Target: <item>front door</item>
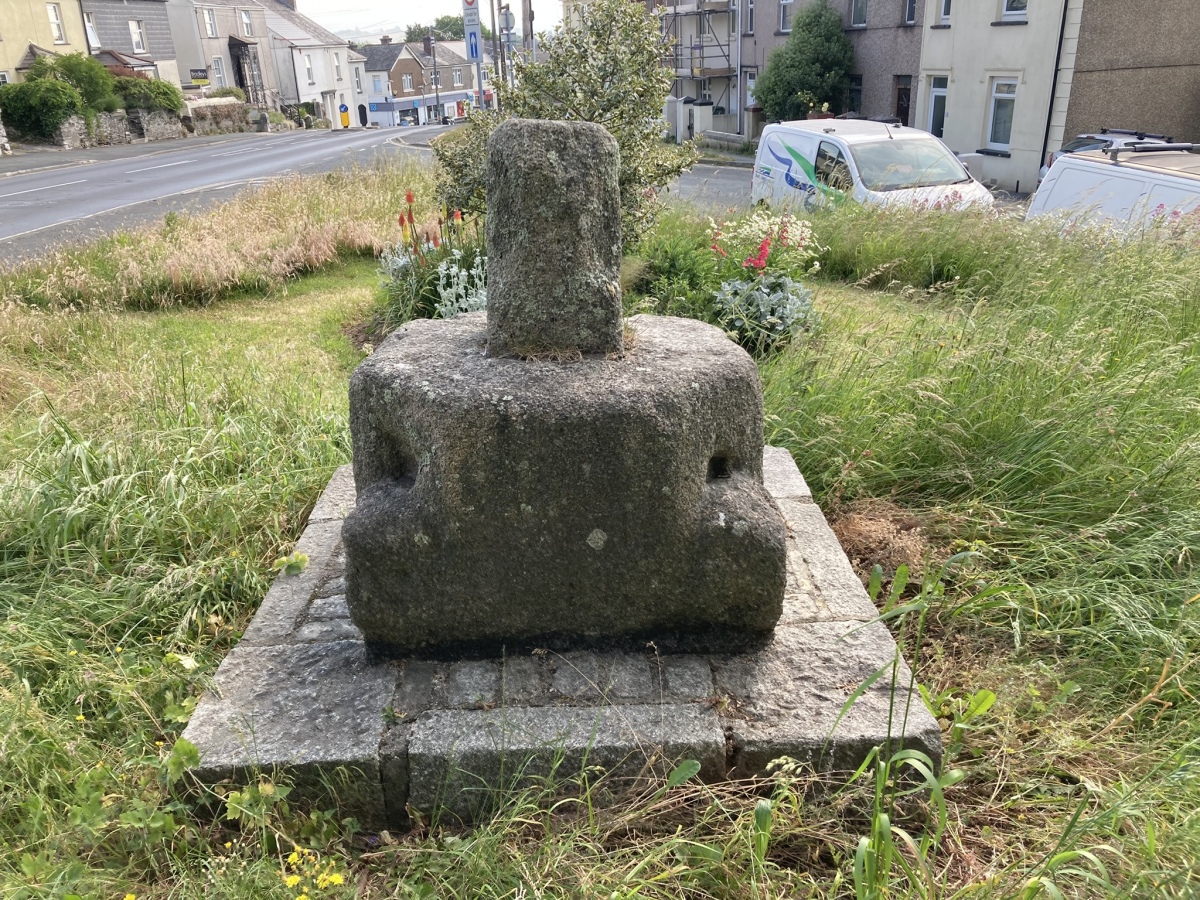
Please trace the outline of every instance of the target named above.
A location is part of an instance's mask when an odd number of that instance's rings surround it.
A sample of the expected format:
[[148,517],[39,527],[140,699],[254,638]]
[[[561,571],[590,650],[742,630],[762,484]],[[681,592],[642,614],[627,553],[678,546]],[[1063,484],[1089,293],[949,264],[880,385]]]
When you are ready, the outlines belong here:
[[896,99],[895,116],[904,126],[908,126],[909,122],[911,87],[907,85],[902,85],[897,88]]

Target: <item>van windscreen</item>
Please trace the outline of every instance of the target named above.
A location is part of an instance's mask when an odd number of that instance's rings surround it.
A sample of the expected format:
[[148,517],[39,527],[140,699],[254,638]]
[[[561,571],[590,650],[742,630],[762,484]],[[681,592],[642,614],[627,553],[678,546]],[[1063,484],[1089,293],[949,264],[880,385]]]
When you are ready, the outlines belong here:
[[954,155],[938,140],[913,139],[884,140],[851,145],[850,149],[864,187],[873,191],[887,191],[969,182],[970,176]]

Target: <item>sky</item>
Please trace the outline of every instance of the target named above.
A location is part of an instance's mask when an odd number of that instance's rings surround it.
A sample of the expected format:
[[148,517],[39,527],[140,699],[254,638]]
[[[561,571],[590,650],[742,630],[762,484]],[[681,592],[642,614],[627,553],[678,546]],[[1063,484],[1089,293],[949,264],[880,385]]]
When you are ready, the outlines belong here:
[[[462,11],[462,0],[400,0],[396,2],[384,2],[380,0],[298,0],[298,11],[333,31],[356,29],[369,33],[395,30],[414,23],[428,24],[440,16],[450,14],[459,15]],[[535,31],[551,31],[561,21],[562,11],[561,0],[533,0]],[[490,28],[491,20],[487,4],[482,3],[482,22]],[[514,0],[511,5],[519,18],[520,0]]]

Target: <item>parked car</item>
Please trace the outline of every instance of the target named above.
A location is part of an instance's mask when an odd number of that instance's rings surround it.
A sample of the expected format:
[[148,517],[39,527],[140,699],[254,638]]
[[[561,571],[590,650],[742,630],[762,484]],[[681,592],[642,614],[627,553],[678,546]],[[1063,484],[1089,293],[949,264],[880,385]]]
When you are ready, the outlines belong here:
[[1174,139],[1168,136],[1122,129],[1112,129],[1102,128],[1098,133],[1080,134],[1063,144],[1061,148],[1048,154],[1046,162],[1040,169],[1038,183],[1040,184],[1057,158],[1068,153],[1103,149],[1108,146],[1121,148],[1132,143],[1170,143]]
[[917,129],[866,120],[817,119],[767,125],[760,138],[752,181],[752,201],[787,207],[820,205],[842,196],[864,204],[962,207],[993,204],[992,194],[971,176],[954,154],[937,137]]
[[1135,232],[1163,218],[1176,217],[1200,209],[1200,145],[1163,143],[1155,141],[1065,155],[1056,159],[1045,179],[1032,197],[1026,218],[1031,219],[1050,214],[1059,215],[1069,222],[1093,224],[1108,222]]

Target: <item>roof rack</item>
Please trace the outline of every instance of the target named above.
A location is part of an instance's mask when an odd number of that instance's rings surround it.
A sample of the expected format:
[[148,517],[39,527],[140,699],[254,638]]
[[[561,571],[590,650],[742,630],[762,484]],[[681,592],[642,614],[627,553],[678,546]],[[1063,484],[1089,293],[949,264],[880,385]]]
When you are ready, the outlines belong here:
[[1103,152],[1107,154],[1113,162],[1117,162],[1120,153],[1143,153],[1176,151],[1200,154],[1200,146],[1192,143],[1132,143],[1121,147],[1110,146],[1103,148]]
[[1168,135],[1125,129],[1119,129],[1101,128],[1099,134],[1125,135],[1134,136],[1141,140],[1151,138],[1161,140],[1170,143],[1174,141],[1173,137]]

